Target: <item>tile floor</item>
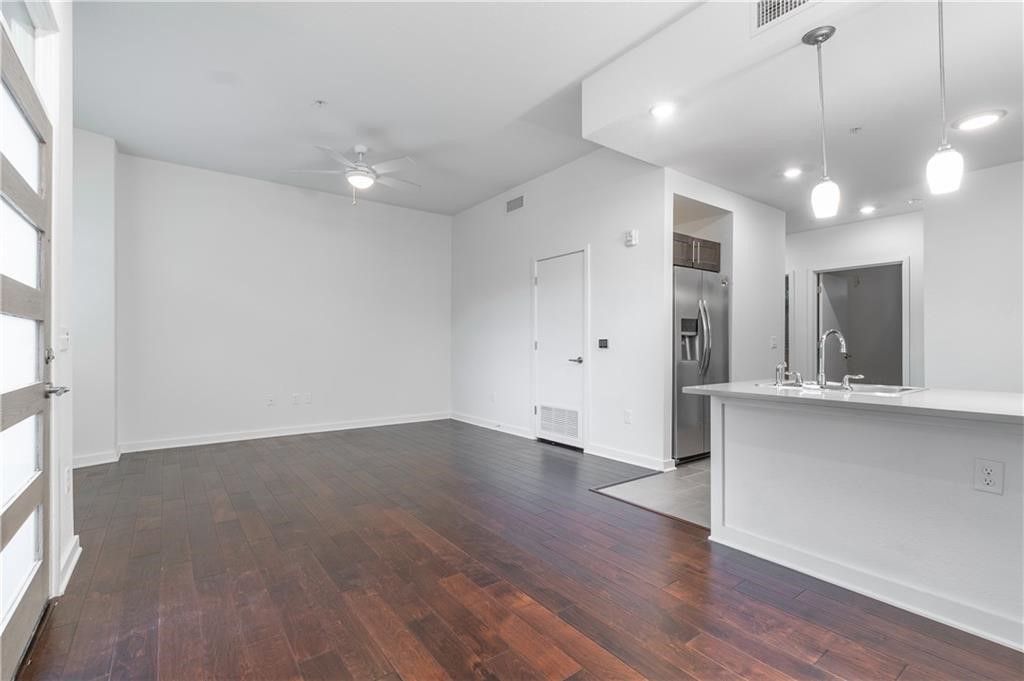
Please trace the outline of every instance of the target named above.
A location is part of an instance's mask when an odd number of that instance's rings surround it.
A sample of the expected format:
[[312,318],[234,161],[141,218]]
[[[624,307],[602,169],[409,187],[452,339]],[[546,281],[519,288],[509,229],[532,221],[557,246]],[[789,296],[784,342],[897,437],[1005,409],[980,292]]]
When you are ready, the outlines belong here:
[[705,527],[710,527],[710,460],[706,458],[678,466],[675,471],[654,475],[608,487],[598,490],[603,494],[629,502],[647,509],[684,520]]

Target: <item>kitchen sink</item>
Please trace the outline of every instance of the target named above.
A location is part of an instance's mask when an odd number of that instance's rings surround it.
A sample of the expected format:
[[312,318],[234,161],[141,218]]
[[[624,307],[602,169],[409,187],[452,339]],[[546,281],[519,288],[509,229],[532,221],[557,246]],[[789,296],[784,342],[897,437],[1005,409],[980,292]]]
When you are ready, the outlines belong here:
[[799,385],[793,382],[787,382],[777,386],[773,381],[765,383],[756,383],[755,387],[773,387],[786,392],[794,392],[817,393],[824,391],[885,397],[897,397],[922,391],[927,388],[918,387],[871,384],[851,383],[849,391],[839,383],[830,383],[823,388],[814,383],[806,383]]
[[829,390],[876,396],[888,397],[892,396],[896,397],[922,391],[926,389],[921,387],[897,386],[892,385],[872,384],[851,383],[849,387],[853,390],[846,390],[842,385],[829,383],[823,390]]

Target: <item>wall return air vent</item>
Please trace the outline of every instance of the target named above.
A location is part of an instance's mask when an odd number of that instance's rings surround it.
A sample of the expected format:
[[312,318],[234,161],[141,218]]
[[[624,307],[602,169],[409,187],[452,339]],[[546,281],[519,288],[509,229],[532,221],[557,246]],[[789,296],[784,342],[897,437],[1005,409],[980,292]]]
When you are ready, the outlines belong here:
[[754,30],[758,31],[766,28],[770,25],[796,10],[817,0],[760,0],[754,4],[755,17],[754,18]]
[[542,434],[557,435],[575,439],[579,439],[579,413],[573,410],[544,405],[540,406],[540,430]]

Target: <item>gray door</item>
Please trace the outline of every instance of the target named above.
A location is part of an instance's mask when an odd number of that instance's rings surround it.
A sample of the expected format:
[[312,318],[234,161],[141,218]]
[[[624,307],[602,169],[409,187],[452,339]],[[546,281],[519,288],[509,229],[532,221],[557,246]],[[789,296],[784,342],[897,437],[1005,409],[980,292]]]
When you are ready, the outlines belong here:
[[701,300],[703,272],[697,270],[678,266],[674,268],[673,346],[674,350],[674,412],[675,416],[673,450],[674,458],[684,458],[703,453],[705,440],[704,425],[705,397],[681,393],[683,387],[701,384],[704,340],[705,336]]

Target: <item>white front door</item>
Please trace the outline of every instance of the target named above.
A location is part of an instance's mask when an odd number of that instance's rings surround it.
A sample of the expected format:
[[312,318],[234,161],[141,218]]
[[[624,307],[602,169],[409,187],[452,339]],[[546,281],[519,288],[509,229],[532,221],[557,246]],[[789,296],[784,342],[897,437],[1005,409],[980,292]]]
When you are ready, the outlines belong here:
[[49,596],[49,473],[50,367],[46,341],[50,336],[50,255],[52,128],[31,81],[4,26],[0,33],[0,210],[0,681],[12,680],[44,610]]
[[535,273],[536,311],[535,359],[536,381],[536,401],[535,434],[540,438],[582,448],[583,438],[585,316],[585,276],[584,253],[581,251],[537,261]]

